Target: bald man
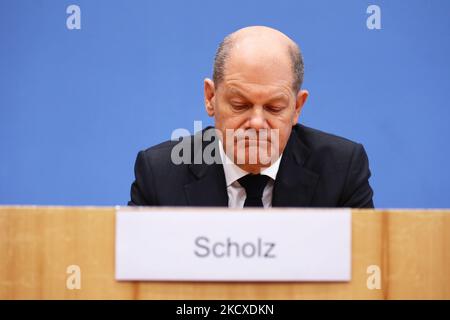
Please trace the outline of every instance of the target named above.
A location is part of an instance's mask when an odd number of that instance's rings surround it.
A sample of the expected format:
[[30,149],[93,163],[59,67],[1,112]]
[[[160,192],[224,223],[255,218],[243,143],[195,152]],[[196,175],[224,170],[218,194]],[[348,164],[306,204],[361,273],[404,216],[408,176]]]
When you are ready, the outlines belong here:
[[168,141],[138,153],[135,166],[135,180],[131,187],[131,199],[128,205],[157,206],[227,206],[233,208],[262,207],[336,207],[373,208],[373,192],[369,183],[370,172],[366,153],[362,145],[297,123],[309,92],[302,88],[304,68],[302,55],[296,43],[278,30],[261,26],[254,26],[241,29],[227,36],[220,44],[215,57],[213,79],[204,79],[205,108],[208,115],[214,118],[215,126],[207,128],[194,136],[175,141]]

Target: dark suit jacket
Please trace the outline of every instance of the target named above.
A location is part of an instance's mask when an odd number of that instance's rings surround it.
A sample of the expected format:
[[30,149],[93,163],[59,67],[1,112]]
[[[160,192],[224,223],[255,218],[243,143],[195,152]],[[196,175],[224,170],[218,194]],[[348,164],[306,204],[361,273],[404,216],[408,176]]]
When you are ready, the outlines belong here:
[[[349,140],[297,124],[292,128],[292,132],[283,154],[278,173],[274,185],[272,201],[273,207],[336,207],[373,208],[373,192],[368,181],[370,173],[367,155],[362,145]],[[171,157],[172,148],[180,141],[168,141],[138,153],[135,165],[135,180],[131,187],[131,200],[128,205],[157,206],[228,206],[228,199],[223,164],[172,164]],[[200,150],[192,149],[192,158],[209,143],[203,143]]]

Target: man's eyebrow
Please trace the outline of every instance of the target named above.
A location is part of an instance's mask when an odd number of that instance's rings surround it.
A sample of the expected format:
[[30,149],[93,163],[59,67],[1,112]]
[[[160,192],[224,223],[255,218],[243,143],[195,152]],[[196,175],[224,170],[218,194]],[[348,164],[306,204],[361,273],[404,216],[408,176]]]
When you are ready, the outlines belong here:
[[[282,100],[289,101],[289,97],[287,95],[283,93],[279,93],[271,97],[268,101],[269,102],[270,102],[278,100]],[[248,100],[250,100],[242,91],[234,87],[230,87],[226,90],[230,92],[229,93],[238,95]]]
[[289,97],[285,94],[281,93],[279,94],[274,96],[269,99],[269,102],[277,101],[281,100],[285,100],[283,101],[289,102]]
[[233,87],[229,87],[228,89],[227,87],[227,91],[231,94],[235,94],[240,96],[246,99],[248,99],[246,95],[241,91],[238,89]]

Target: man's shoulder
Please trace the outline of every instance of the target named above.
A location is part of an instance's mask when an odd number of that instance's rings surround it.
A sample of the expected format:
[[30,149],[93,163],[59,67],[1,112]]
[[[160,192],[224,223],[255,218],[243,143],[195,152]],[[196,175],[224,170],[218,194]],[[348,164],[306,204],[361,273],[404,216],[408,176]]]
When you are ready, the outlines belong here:
[[[202,139],[204,131],[213,127],[208,127],[203,130],[193,135],[183,136],[176,139],[170,140],[165,141],[147,148],[139,152],[139,155],[155,164],[161,163],[170,165],[171,164],[176,164],[177,160],[173,161],[172,157],[177,157],[182,156],[184,152],[188,152],[189,154],[188,158],[192,159],[193,155],[199,147],[202,147],[203,141]],[[179,148],[174,149],[177,145]]]
[[178,143],[179,143],[179,140],[169,140],[165,141],[149,147],[141,151],[146,154],[159,153],[165,153],[170,152],[171,149]]
[[360,152],[363,150],[363,146],[359,143],[343,137],[306,126],[298,123],[293,130],[297,137],[301,142],[302,144],[306,146],[315,160],[322,163],[326,162],[336,164],[348,162],[356,152]]
[[140,151],[138,155],[138,157],[140,156],[147,160],[152,160],[152,162],[158,162],[162,160],[163,160],[163,162],[168,158],[166,157],[170,157],[171,151],[175,145],[176,145],[177,141],[168,140]]
[[294,132],[296,133],[297,137],[301,139],[303,143],[312,149],[319,149],[325,147],[335,147],[339,149],[344,148],[353,148],[360,144],[347,138],[330,133],[306,126],[301,124],[297,124],[294,128]]

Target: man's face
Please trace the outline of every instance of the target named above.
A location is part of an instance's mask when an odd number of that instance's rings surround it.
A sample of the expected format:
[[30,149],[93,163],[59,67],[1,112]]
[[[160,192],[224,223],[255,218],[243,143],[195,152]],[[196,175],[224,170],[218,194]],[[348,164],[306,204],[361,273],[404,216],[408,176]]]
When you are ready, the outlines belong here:
[[[297,122],[302,107],[308,95],[306,91],[295,92],[292,87],[293,79],[289,55],[279,56],[275,59],[269,60],[264,55],[248,56],[244,54],[237,58],[231,58],[227,65],[226,72],[222,81],[216,87],[210,79],[205,79],[205,89],[206,109],[209,115],[215,117],[215,127],[220,130],[225,151],[234,162],[246,171],[256,173],[260,171],[278,159],[287,144],[292,128]],[[270,163],[261,160],[265,153],[270,159]],[[245,160],[237,157],[245,154]],[[230,132],[237,133],[231,137]],[[257,162],[252,154],[257,156]]]

